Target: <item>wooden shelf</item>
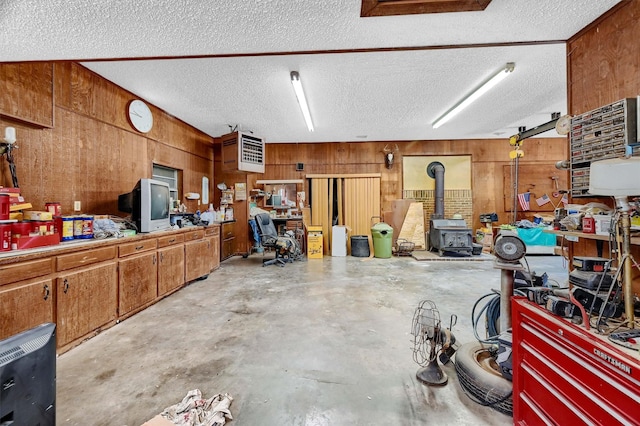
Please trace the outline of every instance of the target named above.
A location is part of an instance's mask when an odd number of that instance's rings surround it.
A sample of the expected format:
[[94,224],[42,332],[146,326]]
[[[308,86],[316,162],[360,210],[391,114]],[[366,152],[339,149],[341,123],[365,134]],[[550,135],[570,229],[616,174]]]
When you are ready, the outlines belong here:
[[[600,235],[580,232],[578,231],[570,231],[548,230],[544,230],[543,232],[565,237],[573,237],[589,239],[594,240],[609,241],[609,235]],[[634,245],[640,245],[640,237],[636,236],[636,237],[631,236],[630,243]]]

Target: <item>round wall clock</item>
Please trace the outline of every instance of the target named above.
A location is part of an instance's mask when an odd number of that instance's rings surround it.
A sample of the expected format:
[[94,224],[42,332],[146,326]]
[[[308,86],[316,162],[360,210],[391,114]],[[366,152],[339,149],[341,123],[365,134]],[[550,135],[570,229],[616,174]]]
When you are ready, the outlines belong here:
[[128,109],[128,117],[133,127],[137,130],[143,133],[147,133],[152,129],[153,123],[153,117],[151,111],[147,105],[147,104],[140,100],[134,100],[130,102]]

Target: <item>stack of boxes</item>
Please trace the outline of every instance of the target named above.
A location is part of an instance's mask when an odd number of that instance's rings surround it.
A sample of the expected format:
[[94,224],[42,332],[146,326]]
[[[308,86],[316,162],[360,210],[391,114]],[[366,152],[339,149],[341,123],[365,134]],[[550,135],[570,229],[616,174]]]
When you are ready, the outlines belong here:
[[20,193],[20,188],[0,188],[0,251],[5,251],[38,247],[58,244],[61,240],[54,221],[54,213],[50,211],[31,211],[32,204],[26,202]]

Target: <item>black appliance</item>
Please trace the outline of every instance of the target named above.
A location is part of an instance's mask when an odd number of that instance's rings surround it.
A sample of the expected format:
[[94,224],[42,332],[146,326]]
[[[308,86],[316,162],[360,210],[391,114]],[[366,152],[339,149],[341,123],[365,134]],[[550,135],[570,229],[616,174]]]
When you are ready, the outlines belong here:
[[445,169],[442,163],[435,161],[427,165],[427,173],[431,178],[435,179],[435,206],[434,213],[431,217],[429,229],[429,249],[438,251],[439,255],[442,256],[446,253],[452,254],[460,254],[468,256],[474,254],[474,249],[472,231],[468,228],[464,219],[444,219],[444,173]]

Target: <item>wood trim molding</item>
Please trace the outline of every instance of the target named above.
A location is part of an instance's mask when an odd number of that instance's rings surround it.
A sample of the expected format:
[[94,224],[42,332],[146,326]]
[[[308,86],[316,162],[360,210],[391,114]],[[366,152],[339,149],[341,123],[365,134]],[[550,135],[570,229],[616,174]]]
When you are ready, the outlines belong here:
[[362,0],[361,17],[370,17],[400,15],[438,13],[460,12],[471,11],[483,11],[492,0]]

